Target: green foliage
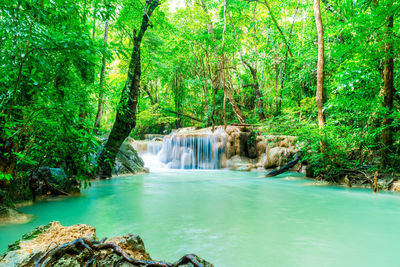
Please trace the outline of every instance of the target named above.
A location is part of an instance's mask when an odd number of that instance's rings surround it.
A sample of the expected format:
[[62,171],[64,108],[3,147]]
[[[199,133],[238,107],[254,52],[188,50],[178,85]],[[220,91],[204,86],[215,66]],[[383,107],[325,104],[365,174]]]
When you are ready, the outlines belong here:
[[163,110],[157,105],[156,105],[149,108],[138,113],[137,118],[137,123],[132,135],[136,138],[144,139],[144,134],[148,133],[163,134],[168,133],[174,128],[174,124],[177,120],[177,118],[173,116],[169,116],[167,111]]
[[[398,58],[400,43],[399,2],[383,0],[376,6],[370,1],[329,1],[329,8],[322,2],[322,13],[325,36],[325,90],[327,101],[324,106],[327,120],[324,131],[318,129],[315,97],[317,53],[315,22],[312,3],[276,0],[269,1],[271,11],[261,2],[234,0],[227,2],[225,17],[223,1],[205,0],[205,7],[198,1],[187,1],[185,6],[177,10],[170,10],[165,0],[151,17],[151,28],[147,31],[141,47],[141,88],[138,104],[136,128],[131,134],[136,138],[142,138],[147,133],[167,133],[177,127],[220,125],[224,123],[224,105],[228,124],[240,122],[232,106],[236,105],[248,123],[261,126],[264,133],[297,135],[302,143],[306,160],[314,167],[316,174],[332,179],[339,176],[343,170],[360,166],[378,167],[382,149],[383,118],[392,118],[393,141],[390,157],[394,163],[400,161],[400,93],[395,94],[393,111],[382,107],[382,98],[384,59],[392,55],[395,63],[394,76],[395,89],[400,87]],[[41,166],[60,167],[78,180],[84,180],[91,175],[93,159],[99,147],[93,126],[97,111],[99,92],[104,94],[104,112],[99,133],[104,134],[110,130],[126,79],[135,31],[139,29],[143,14],[143,7],[141,1],[86,1],[58,0],[50,1],[10,0],[0,3],[0,168],[17,166],[0,174],[0,179],[12,180],[14,184],[20,175]],[[105,81],[100,87],[99,78],[103,55],[106,60]],[[387,19],[390,14],[394,16],[393,37],[388,38]],[[103,44],[104,24],[108,19],[110,27],[108,45]],[[387,54],[383,49],[388,42],[393,42],[394,55]],[[328,146],[324,155],[320,153],[320,139],[324,139]],[[399,164],[393,164],[387,171],[399,171]],[[259,121],[261,111],[267,116],[265,120]],[[257,97],[255,83],[259,88],[261,97]],[[294,55],[289,55],[286,41]],[[256,107],[259,99],[263,108]]]
[[0,180],[7,180],[8,181],[12,179],[13,178],[11,174],[0,173]]
[[[88,19],[90,5],[76,5],[75,1],[10,1],[2,4],[0,14],[0,45],[1,49],[0,58],[2,65],[0,69],[0,142],[0,161],[6,161],[7,166],[16,164],[16,171],[34,170],[40,166],[63,167],[70,177],[82,174],[87,176],[91,163],[90,155],[95,153],[96,140],[90,129],[92,124],[94,111],[92,104],[93,83],[97,72],[99,57],[103,52],[101,43],[90,36],[91,23]],[[12,174],[2,174],[2,178],[10,179]]]

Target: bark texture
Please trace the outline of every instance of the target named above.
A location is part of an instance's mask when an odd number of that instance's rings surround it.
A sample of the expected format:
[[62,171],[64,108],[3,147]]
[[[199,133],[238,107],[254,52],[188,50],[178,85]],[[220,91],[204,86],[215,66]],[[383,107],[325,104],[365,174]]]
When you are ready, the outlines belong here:
[[387,25],[385,51],[384,74],[384,86],[382,91],[383,99],[383,106],[386,110],[385,115],[382,122],[383,127],[382,134],[382,141],[383,145],[382,152],[382,168],[386,168],[391,166],[389,155],[391,154],[393,146],[393,125],[392,127],[393,120],[392,116],[393,110],[393,104],[395,92],[393,76],[394,71],[393,44],[393,38],[392,33],[394,22],[394,18],[391,14],[387,19]]
[[141,27],[138,34],[134,30],[134,40],[133,49],[130,61],[127,80],[122,92],[121,98],[117,108],[117,113],[115,121],[108,139],[99,157],[98,162],[99,172],[98,174],[100,178],[106,178],[111,177],[113,166],[115,162],[115,158],[123,141],[127,138],[136,124],[136,111],[137,103],[140,87],[141,66],[140,55],[140,48],[143,37],[149,25],[151,15],[155,9],[160,3],[156,0],[147,0],[144,10]]
[[[324,87],[324,41],[323,37],[324,37],[323,27],[320,9],[320,0],[314,0],[314,13],[318,35],[318,52],[317,75],[317,81],[316,100],[318,111],[318,119],[319,129],[323,129],[325,125],[324,102],[325,104]],[[321,149],[323,152],[326,148],[326,143],[321,139]]]

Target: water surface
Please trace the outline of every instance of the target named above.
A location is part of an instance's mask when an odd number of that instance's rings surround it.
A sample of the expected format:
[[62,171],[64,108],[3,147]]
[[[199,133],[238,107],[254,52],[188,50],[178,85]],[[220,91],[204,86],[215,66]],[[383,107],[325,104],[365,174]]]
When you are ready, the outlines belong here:
[[58,220],[64,225],[83,223],[96,227],[98,237],[109,237],[132,233],[139,234],[144,240],[146,248],[154,259],[174,261],[187,253],[195,253],[218,266],[399,266],[399,261],[396,257],[400,248],[400,195],[388,193],[373,194],[368,190],[321,186],[309,186],[307,180],[287,178],[298,174],[286,174],[276,178],[263,178],[263,173],[251,172],[217,171],[165,171],[96,182],[79,197],[44,201],[28,207],[20,208],[22,212],[35,215],[35,219],[29,224],[0,226],[0,251],[5,251],[8,244],[17,239],[24,233],[35,227],[53,220]]

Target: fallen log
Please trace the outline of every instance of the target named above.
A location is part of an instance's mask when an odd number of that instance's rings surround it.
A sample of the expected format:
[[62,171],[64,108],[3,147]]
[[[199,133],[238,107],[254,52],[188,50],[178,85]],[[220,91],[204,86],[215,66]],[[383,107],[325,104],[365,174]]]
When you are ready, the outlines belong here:
[[300,152],[297,152],[295,156],[295,159],[291,161],[282,167],[278,169],[272,171],[267,174],[266,177],[271,177],[276,176],[287,171],[291,168],[295,166],[300,160],[301,154]]

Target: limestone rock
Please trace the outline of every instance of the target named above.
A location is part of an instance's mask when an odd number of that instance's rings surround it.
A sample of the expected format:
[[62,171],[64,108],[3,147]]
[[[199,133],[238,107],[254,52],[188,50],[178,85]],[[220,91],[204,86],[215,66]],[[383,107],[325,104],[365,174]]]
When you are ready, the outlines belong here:
[[107,242],[114,243],[115,243],[119,246],[132,257],[136,258],[137,259],[145,260],[150,259],[150,255],[146,252],[144,244],[142,239],[137,235],[129,234],[119,237],[115,237],[108,240]]
[[67,227],[61,226],[59,222],[51,222],[51,223],[36,228],[30,232],[22,236],[22,239],[17,241],[9,246],[9,250],[0,262],[0,267],[11,266],[33,266],[34,262],[40,258],[44,253],[50,249],[58,246],[67,242],[70,242],[80,237],[84,237],[94,239],[95,237],[95,228],[87,225],[79,224]]
[[265,169],[278,167],[283,165],[290,161],[291,157],[295,155],[296,151],[285,147],[273,147],[275,148],[268,149],[264,163],[264,167]]
[[400,192],[400,181],[396,181],[392,183],[391,190],[396,192]]
[[[26,234],[21,239],[10,245],[7,253],[2,257],[0,257],[0,267],[13,266],[20,267],[33,266],[43,257],[52,257],[50,262],[44,266],[69,267],[92,266],[91,262],[95,259],[95,265],[99,267],[118,266],[128,267],[135,266],[124,259],[122,255],[111,249],[97,249],[89,243],[97,240],[94,227],[82,224],[79,224],[67,227],[61,226],[59,222],[52,222],[46,225],[41,226]],[[131,258],[144,261],[151,261],[150,255],[146,252],[144,244],[140,236],[129,234],[120,237],[116,237],[106,240],[104,244],[116,245]],[[191,258],[200,263],[205,267],[211,267],[214,265],[190,253]],[[92,255],[89,250],[76,240],[82,237],[90,240],[85,245],[92,248]],[[69,249],[59,250],[54,254],[54,249],[61,247]],[[193,266],[193,264],[189,263],[181,266]],[[168,266],[176,266],[173,264],[168,262]]]
[[113,173],[118,175],[121,174],[134,174],[143,171],[144,166],[144,162],[143,161],[138,154],[129,141],[130,140],[126,140],[121,146],[119,151],[116,157]]
[[0,204],[0,225],[5,224],[23,224],[29,222],[33,217],[32,215],[28,215],[20,212],[12,208],[4,206]]
[[344,177],[343,183],[348,187],[352,187],[351,181],[350,180],[347,175]]
[[251,159],[244,157],[236,156],[227,161],[227,168],[228,166],[231,170],[244,171],[251,171],[254,167],[255,169],[255,165]]

